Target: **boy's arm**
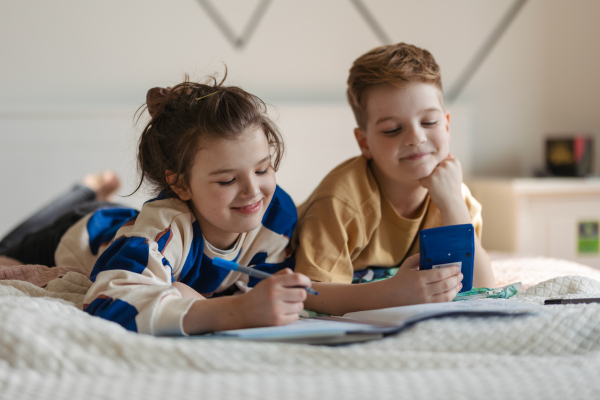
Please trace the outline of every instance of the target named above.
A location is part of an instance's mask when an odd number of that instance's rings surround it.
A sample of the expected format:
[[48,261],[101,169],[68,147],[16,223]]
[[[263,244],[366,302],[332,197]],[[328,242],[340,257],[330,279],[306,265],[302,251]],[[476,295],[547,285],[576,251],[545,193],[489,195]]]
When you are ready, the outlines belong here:
[[[491,264],[483,248],[477,235],[475,235],[475,249],[474,264],[473,287],[486,287],[491,288],[495,287],[495,282],[493,272],[491,268]],[[440,209],[442,217],[442,223],[444,226],[461,224],[473,223],[468,209],[463,199],[462,201],[444,210]]]
[[[421,180],[421,185],[427,189],[433,202],[441,212],[442,222],[443,226],[472,223],[472,219],[468,208],[462,193],[462,171],[460,163],[457,159],[450,156],[440,163],[430,176]],[[490,262],[486,255],[477,235],[475,235],[475,251],[473,285],[475,287],[484,287],[493,288],[495,285],[494,277]]]
[[417,254],[406,259],[394,277],[381,281],[358,284],[319,282],[313,282],[312,287],[320,294],[316,296],[308,296],[305,302],[305,308],[320,313],[334,315],[343,315],[350,312],[424,303],[451,301],[462,288],[461,281],[463,277],[458,267],[453,267],[423,271],[418,270],[419,266],[419,255]]

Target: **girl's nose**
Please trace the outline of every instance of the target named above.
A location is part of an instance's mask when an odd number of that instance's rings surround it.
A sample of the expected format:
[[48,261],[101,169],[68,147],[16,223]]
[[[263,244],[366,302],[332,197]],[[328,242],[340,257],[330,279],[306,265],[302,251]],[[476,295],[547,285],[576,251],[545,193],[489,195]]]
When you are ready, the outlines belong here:
[[249,198],[253,198],[257,196],[260,192],[260,188],[256,176],[251,176],[246,180],[244,189],[243,194],[244,197]]
[[415,127],[409,127],[405,132],[404,137],[404,146],[417,146],[426,142],[427,142],[427,137],[423,129],[419,126]]

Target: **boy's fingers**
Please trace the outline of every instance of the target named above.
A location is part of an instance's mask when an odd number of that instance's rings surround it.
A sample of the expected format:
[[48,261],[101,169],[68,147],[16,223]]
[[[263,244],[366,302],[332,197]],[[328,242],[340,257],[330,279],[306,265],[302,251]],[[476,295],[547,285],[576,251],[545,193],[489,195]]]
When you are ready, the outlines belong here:
[[417,253],[407,258],[401,266],[401,268],[413,269],[417,270],[419,269],[420,255],[421,254]]
[[426,288],[427,294],[430,296],[434,296],[438,294],[447,292],[457,287],[461,282],[462,276],[450,276],[449,278],[436,282],[427,285]]
[[448,267],[441,268],[421,271],[423,282],[426,284],[430,284],[436,282],[442,281],[452,276],[458,275],[460,272],[460,267],[456,266],[452,266]]
[[453,300],[461,289],[462,287],[462,282],[455,286],[455,287],[448,291],[436,294],[431,297],[432,302],[448,302]]

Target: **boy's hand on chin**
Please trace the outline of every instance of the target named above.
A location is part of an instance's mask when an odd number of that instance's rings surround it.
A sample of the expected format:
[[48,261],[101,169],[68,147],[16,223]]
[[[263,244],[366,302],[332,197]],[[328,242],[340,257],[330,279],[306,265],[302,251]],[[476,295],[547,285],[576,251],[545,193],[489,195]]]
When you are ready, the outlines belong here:
[[429,176],[420,180],[421,186],[427,189],[435,205],[442,211],[446,210],[453,207],[457,204],[463,204],[464,202],[461,189],[463,180],[462,169],[460,162],[449,154],[447,158],[440,163]]

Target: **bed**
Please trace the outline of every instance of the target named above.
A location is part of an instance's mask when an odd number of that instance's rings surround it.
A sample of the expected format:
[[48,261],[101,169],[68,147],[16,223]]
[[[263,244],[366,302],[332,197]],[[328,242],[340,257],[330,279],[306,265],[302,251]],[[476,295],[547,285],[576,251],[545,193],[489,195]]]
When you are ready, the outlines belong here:
[[[128,332],[118,325],[89,315],[81,311],[83,297],[91,282],[75,268],[62,267],[51,269],[41,266],[20,266],[5,259],[0,261],[0,399],[165,399],[177,398],[238,399],[466,399],[591,399],[600,397],[600,304],[548,306],[542,315],[513,318],[444,318],[424,321],[394,336],[371,342],[335,347],[197,339],[157,338]],[[524,287],[511,301],[540,303],[547,297],[600,297],[600,271],[564,260],[491,254],[498,285],[521,281]]]

